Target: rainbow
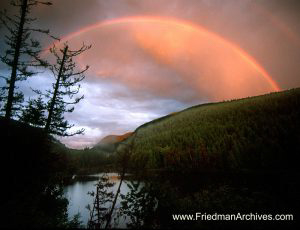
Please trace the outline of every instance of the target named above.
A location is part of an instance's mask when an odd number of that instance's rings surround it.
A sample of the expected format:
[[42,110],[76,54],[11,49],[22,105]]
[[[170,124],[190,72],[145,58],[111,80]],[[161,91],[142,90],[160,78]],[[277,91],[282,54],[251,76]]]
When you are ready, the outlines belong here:
[[[274,81],[270,75],[255,59],[242,49],[238,46],[234,44],[217,34],[212,32],[201,26],[193,23],[189,21],[168,17],[148,16],[129,16],[131,17],[126,17],[101,21],[91,25],[89,25],[79,30],[69,34],[65,36],[59,41],[55,42],[56,45],[70,40],[75,37],[87,32],[105,27],[119,24],[138,23],[151,23],[166,24],[178,26],[184,29],[195,32],[200,33],[204,33],[208,36],[211,36],[212,39],[216,39],[223,44],[230,47],[242,58],[265,78],[275,91],[279,91],[280,89],[279,85]],[[47,51],[48,50],[51,46],[47,47]]]

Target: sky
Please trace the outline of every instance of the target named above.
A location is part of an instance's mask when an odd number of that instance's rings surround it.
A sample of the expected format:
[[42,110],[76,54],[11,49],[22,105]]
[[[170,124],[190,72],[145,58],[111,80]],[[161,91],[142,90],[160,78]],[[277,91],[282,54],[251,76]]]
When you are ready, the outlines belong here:
[[[83,42],[93,47],[76,59],[79,69],[90,66],[82,85],[81,92],[85,97],[76,107],[73,113],[67,114],[66,118],[78,128],[85,128],[85,134],[61,139],[63,143],[72,148],[91,147],[104,137],[111,134],[120,135],[136,129],[139,125],[157,118],[197,104],[235,99],[298,87],[300,87],[300,14],[300,2],[295,0],[150,0],[52,0],[53,6],[40,6],[32,12],[38,19],[35,23],[37,27],[49,29],[52,34],[61,38],[61,42],[55,42],[58,47],[67,41],[71,49],[79,48]],[[46,91],[53,82],[53,76],[45,71],[18,85],[28,99],[35,96],[29,87]],[[4,51],[3,35],[7,32],[0,26],[0,52]],[[13,11],[7,1],[0,1],[0,9],[6,8],[9,12]],[[53,41],[43,38],[42,42],[45,50],[52,46]],[[8,74],[7,68],[0,64],[1,73]],[[45,51],[42,56],[51,60],[49,52]]]

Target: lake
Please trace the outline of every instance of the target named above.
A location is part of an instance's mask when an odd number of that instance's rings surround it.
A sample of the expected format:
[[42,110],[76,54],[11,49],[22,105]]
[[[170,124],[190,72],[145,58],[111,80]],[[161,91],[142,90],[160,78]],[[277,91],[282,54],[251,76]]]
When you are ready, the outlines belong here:
[[[88,204],[93,205],[94,198],[87,193],[92,191],[96,192],[96,188],[95,184],[97,183],[97,178],[101,177],[103,173],[96,174],[90,175],[96,178],[92,181],[77,181],[70,185],[64,186],[64,193],[65,197],[69,200],[68,211],[68,216],[70,220],[76,214],[80,213],[80,219],[85,227],[87,226],[87,223],[90,217],[90,211],[86,207]],[[118,188],[120,180],[117,173],[107,173],[108,177],[109,177],[110,181],[115,183],[113,187],[111,187],[111,191],[115,194]],[[126,228],[126,223],[128,223],[128,219],[121,218],[118,224],[112,226],[119,228]],[[130,190],[127,185],[126,180],[124,180],[121,186],[120,193],[127,194]],[[118,209],[120,206],[120,195],[118,198],[115,209]]]

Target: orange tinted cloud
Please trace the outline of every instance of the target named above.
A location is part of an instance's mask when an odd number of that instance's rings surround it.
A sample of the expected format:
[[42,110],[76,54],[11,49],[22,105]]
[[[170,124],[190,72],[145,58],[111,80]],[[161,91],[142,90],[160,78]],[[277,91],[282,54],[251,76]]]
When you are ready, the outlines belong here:
[[213,100],[218,100],[242,97],[273,91],[279,90],[279,88],[266,71],[252,58],[243,51],[219,37],[203,29],[197,27],[175,22],[164,21],[157,24],[145,22],[136,24],[134,33],[139,45],[147,52],[151,54],[156,60],[169,66],[183,76],[187,82],[189,82],[192,88],[196,88],[200,94],[204,94]]
[[90,75],[102,79],[120,82],[129,86],[133,89],[142,89],[161,96],[179,97],[184,94],[183,90],[190,90],[194,92],[193,99],[220,100],[251,96],[279,90],[279,86],[275,83],[267,72],[251,57],[244,51],[219,36],[208,31],[201,27],[188,22],[171,18],[155,17],[126,17],[123,18],[105,21],[84,28],[67,36],[63,40],[67,40],[75,46],[79,45],[82,40],[93,45],[93,49],[81,57],[81,62],[88,63],[91,67]]

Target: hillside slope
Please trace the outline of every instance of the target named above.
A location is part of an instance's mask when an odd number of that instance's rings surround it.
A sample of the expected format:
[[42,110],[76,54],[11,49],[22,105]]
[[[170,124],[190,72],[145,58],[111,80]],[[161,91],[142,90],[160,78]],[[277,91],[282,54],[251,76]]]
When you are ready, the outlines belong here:
[[108,153],[113,153],[116,149],[119,144],[119,143],[124,141],[128,138],[133,134],[133,132],[129,132],[122,135],[110,135],[106,136],[99,141],[99,142],[91,149],[95,151],[100,151]]
[[133,134],[133,132],[130,132],[126,133],[122,135],[109,135],[101,139],[99,143],[94,146],[109,144],[113,144],[124,141],[125,140]]
[[162,168],[174,170],[285,170],[292,170],[298,168],[297,156],[300,152],[300,118],[300,88],[259,96],[226,102],[205,104],[192,107],[172,115],[166,116],[145,124],[137,128],[134,135],[127,140],[127,142],[134,141],[131,160],[133,167],[150,168]]

